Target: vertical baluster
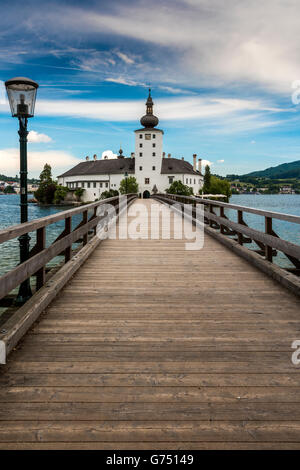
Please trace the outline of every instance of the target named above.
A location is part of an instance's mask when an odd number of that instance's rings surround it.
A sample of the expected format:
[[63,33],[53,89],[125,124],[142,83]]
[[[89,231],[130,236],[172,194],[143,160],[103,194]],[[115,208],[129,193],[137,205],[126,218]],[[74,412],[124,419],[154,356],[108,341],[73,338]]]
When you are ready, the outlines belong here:
[[[243,212],[240,210],[238,210],[238,223],[241,224],[243,223]],[[238,232],[238,243],[241,245],[243,245],[243,234],[240,232]]]
[[[265,233],[271,235],[272,233],[272,218],[270,217],[265,217]],[[272,252],[272,247],[265,244],[265,256],[266,260],[272,262],[273,257]]]
[[[83,220],[84,224],[87,224],[88,220],[88,212],[87,210],[83,212]],[[87,230],[85,234],[84,232],[83,239],[83,246],[87,244],[88,238],[88,234]]]
[[[65,220],[65,231],[66,235],[70,234],[71,232],[71,217],[67,217]],[[70,244],[70,246],[66,248],[65,253],[65,262],[66,264],[69,260],[70,262],[72,251],[72,244]]]
[[[224,211],[224,207],[222,206],[220,206],[220,217],[224,217],[225,215]],[[220,226],[220,230],[221,234],[224,234],[225,233],[225,229],[224,225],[221,224]]]
[[[210,203],[209,206],[209,212],[212,213],[213,213],[214,205]],[[211,219],[209,219],[209,225],[211,228],[213,224],[213,220]]]
[[[36,238],[37,253],[39,253],[45,249],[46,245],[46,231],[45,227],[40,227],[42,228],[37,229]],[[46,270],[44,265],[43,267],[39,269],[36,273],[36,290],[39,290],[45,283],[45,274]]]
[[[94,209],[94,213],[93,215],[96,219],[97,215],[97,208],[100,206],[96,206]],[[94,230],[94,236],[96,236],[97,230],[97,225],[96,225],[93,230]]]

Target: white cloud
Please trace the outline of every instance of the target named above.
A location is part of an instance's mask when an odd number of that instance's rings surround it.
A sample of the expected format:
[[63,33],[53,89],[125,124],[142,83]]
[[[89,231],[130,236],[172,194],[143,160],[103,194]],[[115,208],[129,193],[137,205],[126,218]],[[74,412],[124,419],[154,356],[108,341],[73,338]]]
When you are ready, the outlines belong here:
[[127,64],[133,64],[135,61],[126,54],[121,52],[116,52],[116,55]]
[[120,76],[120,77],[115,78],[111,77],[112,78],[106,78],[105,81],[114,83],[126,85],[131,86],[144,85],[132,80],[128,79]]
[[52,140],[48,135],[31,130],[28,135],[28,142],[35,143],[47,143],[52,141]]
[[224,163],[225,160],[223,159],[221,159],[216,161],[219,163]]
[[[176,70],[177,82],[191,82],[201,85],[221,85],[225,83],[231,86],[240,86],[252,83],[263,86],[268,90],[283,91],[288,92],[293,81],[300,78],[300,65],[298,60],[300,49],[298,14],[298,0],[283,2],[271,0],[256,0],[246,3],[229,0],[225,3],[218,0],[179,0],[171,5],[167,0],[160,0],[159,13],[149,29],[149,7],[146,1],[140,0],[128,5],[119,4],[117,12],[105,13],[96,9],[82,9],[74,7],[57,9],[55,14],[47,13],[47,23],[64,35],[66,30],[70,33],[77,34],[80,27],[81,34],[112,34],[142,42],[146,48],[154,45],[159,53],[155,55],[156,65],[160,65],[163,70],[159,75],[160,81],[169,76],[171,71]],[[119,57],[126,63],[132,63],[133,59],[124,53],[119,53]],[[180,25],[176,30],[176,35],[171,25]]]
[[257,141],[253,140],[249,143],[254,144],[256,144],[256,142]]
[[111,150],[106,150],[102,152],[102,156],[101,159],[115,159],[117,158],[117,154],[113,153],[113,151]]
[[[269,113],[275,110],[263,101],[256,100],[204,98],[196,96],[191,97],[163,99],[156,101],[154,111],[161,119],[168,120],[184,120],[203,119],[237,115],[240,120],[240,113],[246,113],[250,116],[253,111],[256,111]],[[116,121],[136,121],[145,113],[145,106],[143,100],[109,101],[69,100],[38,100],[36,104],[36,114],[47,116],[67,116],[82,117],[99,120]],[[6,112],[5,106],[1,106],[0,111]],[[252,123],[257,125],[257,119]]]
[[206,166],[209,165],[207,166],[212,166],[213,164],[214,163],[210,161],[205,159],[202,159],[201,165],[202,167],[202,171],[204,171]]
[[[42,170],[44,165],[47,163],[51,165],[53,177],[55,177],[79,163],[81,163],[79,159],[75,157],[69,152],[57,150],[48,150],[46,151],[28,151],[28,166],[29,176],[38,177]],[[7,148],[0,150],[0,162],[1,172],[7,175],[14,175],[19,173],[19,148]]]

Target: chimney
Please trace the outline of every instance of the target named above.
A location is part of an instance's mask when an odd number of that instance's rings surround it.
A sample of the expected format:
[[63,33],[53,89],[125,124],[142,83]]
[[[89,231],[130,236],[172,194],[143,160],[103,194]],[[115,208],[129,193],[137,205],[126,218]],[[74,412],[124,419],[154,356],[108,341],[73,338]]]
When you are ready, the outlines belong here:
[[163,152],[162,157],[165,158],[165,152]]
[[86,161],[89,161],[89,156],[86,156]]
[[171,154],[169,152],[168,154],[168,158],[171,158]]
[[198,170],[201,174],[202,170],[202,160],[203,159],[199,158],[198,163]]
[[196,162],[197,154],[193,154],[193,170],[196,171]]
[[135,158],[135,153],[133,152],[131,152],[131,158]]
[[98,160],[97,159],[97,155],[95,153],[93,156],[94,161]]
[[184,161],[184,157],[180,158],[183,160],[181,161]]

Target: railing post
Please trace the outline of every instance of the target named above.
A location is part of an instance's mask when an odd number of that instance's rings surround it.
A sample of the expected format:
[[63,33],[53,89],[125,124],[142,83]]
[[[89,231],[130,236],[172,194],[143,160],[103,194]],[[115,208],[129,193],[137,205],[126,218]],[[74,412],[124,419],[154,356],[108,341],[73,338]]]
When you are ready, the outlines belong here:
[[[96,219],[97,215],[97,210],[98,206],[97,206],[95,207],[94,208],[94,212],[93,217],[95,217]],[[97,232],[97,225],[96,225],[93,230],[94,230],[94,236],[96,236]]]
[[[212,213],[213,213],[213,208],[214,208],[213,204],[210,203],[209,206],[209,212]],[[209,226],[212,227],[213,225],[213,220],[209,218]]]
[[[88,212],[87,210],[83,212],[83,218],[82,220],[84,224],[87,224],[88,220]],[[86,231],[86,232],[83,236],[83,246],[87,244],[88,240],[88,231]]]
[[[238,222],[239,224],[243,224],[243,212],[240,210],[238,210]],[[243,234],[240,232],[238,232],[238,243],[241,245],[243,245]]]
[[[37,229],[36,240],[36,245],[37,253],[39,253],[45,249],[46,245],[46,228],[44,227],[40,227],[42,228]],[[36,290],[39,290],[45,283],[45,274],[46,270],[44,265],[43,267],[39,269],[36,273]]]
[[[224,207],[222,206],[220,206],[220,217],[224,217],[225,215],[224,211]],[[220,224],[220,233],[223,234],[225,233],[225,230],[224,225]]]
[[[265,233],[268,234],[272,235],[272,218],[266,216],[265,219]],[[265,257],[267,261],[272,262],[273,256],[273,251],[272,247],[265,244]]]
[[[65,220],[65,231],[66,235],[70,234],[71,232],[71,217],[67,217]],[[71,260],[72,246],[71,244],[70,246],[66,248],[65,253],[65,263],[66,263]]]

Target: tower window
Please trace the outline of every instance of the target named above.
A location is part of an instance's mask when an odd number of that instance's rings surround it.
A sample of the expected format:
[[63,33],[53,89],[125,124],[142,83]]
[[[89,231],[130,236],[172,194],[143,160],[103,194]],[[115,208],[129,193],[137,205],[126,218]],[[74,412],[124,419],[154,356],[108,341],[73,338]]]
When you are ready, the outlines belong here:
[[155,166],[152,166],[152,170],[155,171]]
[[139,147],[142,148],[143,146],[142,142],[141,144],[140,142]]
[[143,137],[142,133],[141,135],[140,133],[139,138],[142,139]]
[[139,155],[141,158],[143,156],[142,152],[140,152]]
[[152,156],[156,156],[156,153],[154,152],[153,151]]
[[145,184],[150,184],[150,178],[145,178]]
[[142,166],[141,167],[140,165],[139,170],[142,171]]
[[154,134],[152,136],[154,140],[156,137],[156,135]]
[[153,142],[152,147],[156,147],[156,144],[154,143]]

